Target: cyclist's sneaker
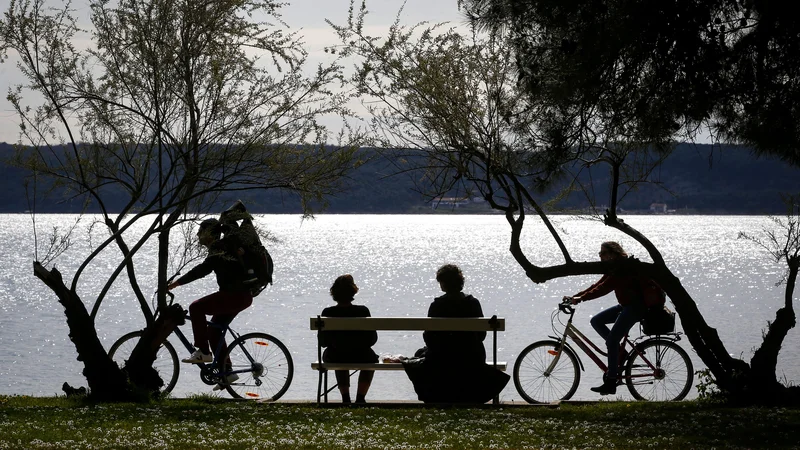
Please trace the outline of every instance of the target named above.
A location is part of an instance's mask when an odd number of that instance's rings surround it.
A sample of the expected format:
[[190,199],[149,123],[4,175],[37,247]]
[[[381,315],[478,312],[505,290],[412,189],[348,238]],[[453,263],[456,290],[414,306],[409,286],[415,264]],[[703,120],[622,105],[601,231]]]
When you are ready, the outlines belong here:
[[239,378],[238,374],[234,373],[231,373],[225,377],[225,384],[221,383],[219,383],[212,389],[215,391],[221,390],[225,389],[225,386],[230,384],[238,380]]
[[182,363],[196,364],[205,363],[209,363],[213,361],[213,356],[209,353],[204,353],[202,350],[198,349],[187,358],[182,359]]

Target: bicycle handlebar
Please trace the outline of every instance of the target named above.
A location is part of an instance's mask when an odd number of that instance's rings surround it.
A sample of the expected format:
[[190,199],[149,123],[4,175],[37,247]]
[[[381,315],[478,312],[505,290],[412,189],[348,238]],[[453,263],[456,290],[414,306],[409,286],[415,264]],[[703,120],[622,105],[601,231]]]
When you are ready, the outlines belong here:
[[559,305],[559,310],[564,313],[567,314],[573,314],[574,312],[574,308],[570,301],[568,300],[562,300],[560,304]]

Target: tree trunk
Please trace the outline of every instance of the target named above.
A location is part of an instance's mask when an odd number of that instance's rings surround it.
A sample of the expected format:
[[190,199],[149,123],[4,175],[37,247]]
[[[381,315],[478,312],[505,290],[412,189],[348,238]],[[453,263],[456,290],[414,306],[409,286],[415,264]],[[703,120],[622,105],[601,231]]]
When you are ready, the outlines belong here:
[[38,262],[34,262],[34,275],[41,280],[55,293],[64,309],[69,330],[69,337],[75,346],[78,354],[78,360],[84,364],[83,374],[87,380],[91,398],[101,401],[128,401],[132,399],[131,392],[125,375],[117,365],[111,359],[99,340],[94,324],[83,303],[76,293],[67,288],[59,271],[55,268],[49,271]]
[[161,345],[175,329],[176,327],[185,323],[185,311],[179,304],[174,304],[166,309],[162,309],[155,322],[147,326],[141,338],[134,349],[130,358],[126,363],[123,369],[128,375],[130,381],[136,388],[144,390],[150,393],[155,393],[162,389],[164,381],[153,367],[157,352]]
[[777,359],[784,340],[789,331],[796,326],[796,317],[793,307],[792,299],[800,263],[800,259],[796,258],[789,259],[789,274],[787,278],[785,293],[785,302],[783,307],[777,311],[775,320],[769,324],[761,346],[755,353],[751,361],[751,373],[748,381],[750,397],[754,397],[751,401],[761,398],[771,399],[775,403],[784,403],[795,404],[800,398],[799,388],[788,389],[778,382],[776,375]]

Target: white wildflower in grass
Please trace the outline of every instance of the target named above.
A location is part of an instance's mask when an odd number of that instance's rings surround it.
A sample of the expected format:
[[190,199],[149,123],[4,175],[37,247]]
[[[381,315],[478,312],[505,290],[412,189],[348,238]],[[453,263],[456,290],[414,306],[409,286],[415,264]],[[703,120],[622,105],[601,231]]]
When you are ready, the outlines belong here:
[[[526,408],[446,408],[440,409],[320,408],[310,405],[256,404],[205,400],[172,400],[144,405],[72,405],[57,408],[8,406],[10,402],[0,403],[0,448],[159,448],[181,449],[194,448],[235,449],[246,448],[377,448],[390,449],[421,448],[429,449],[444,448],[678,448],[718,446],[732,448],[796,447],[795,428],[800,422],[798,411],[718,409],[675,405],[615,404],[608,402],[596,407]],[[736,435],[738,429],[748,431]]]

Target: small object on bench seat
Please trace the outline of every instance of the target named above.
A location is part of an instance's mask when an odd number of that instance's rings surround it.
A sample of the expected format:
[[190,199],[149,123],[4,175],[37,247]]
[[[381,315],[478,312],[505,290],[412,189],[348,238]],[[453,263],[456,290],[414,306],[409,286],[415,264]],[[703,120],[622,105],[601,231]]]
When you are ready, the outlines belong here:
[[[321,364],[317,361],[311,363],[312,370],[396,370],[404,370],[403,364],[399,362],[395,363],[323,363]],[[499,370],[506,371],[507,367],[507,363],[505,361],[501,362],[496,362],[496,365],[491,362],[485,363],[490,366],[494,366]]]
[[505,331],[505,319],[494,316],[490,318],[481,318],[477,317],[469,318],[416,317],[382,317],[348,318],[323,317],[318,316],[310,318],[310,329],[317,331],[324,329],[330,331],[337,330],[379,330],[386,331],[390,330],[401,331]]
[[403,361],[406,357],[403,355],[399,354],[393,355],[390,354],[380,355],[380,361],[384,363],[399,363]]
[[[507,366],[506,362],[497,362],[497,331],[505,331],[505,319],[494,316],[490,318],[484,317],[460,318],[424,317],[379,317],[349,318],[326,317],[310,317],[310,329],[318,332],[322,330],[331,331],[353,331],[357,330],[394,331],[486,331],[492,333],[492,361],[486,361],[487,365],[494,367],[504,372]],[[321,403],[322,397],[327,402],[328,385],[327,370],[405,370],[402,362],[378,363],[319,363],[322,359],[322,349],[318,342],[318,360],[312,363],[312,369],[319,372],[317,403]],[[494,398],[494,404],[498,404],[500,399]]]

